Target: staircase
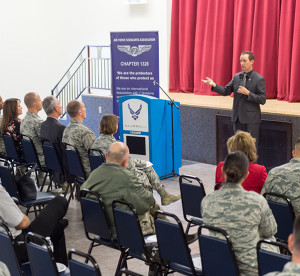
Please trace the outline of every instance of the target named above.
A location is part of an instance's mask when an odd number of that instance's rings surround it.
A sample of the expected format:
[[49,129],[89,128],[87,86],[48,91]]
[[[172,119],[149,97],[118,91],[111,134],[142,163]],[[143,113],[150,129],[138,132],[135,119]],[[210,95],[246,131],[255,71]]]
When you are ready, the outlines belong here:
[[83,48],[77,57],[60,80],[51,91],[52,95],[58,98],[62,106],[62,114],[61,118],[65,117],[67,104],[72,100],[77,99],[84,93],[93,93],[97,91],[111,91],[111,57],[110,46],[90,46],[88,45]]

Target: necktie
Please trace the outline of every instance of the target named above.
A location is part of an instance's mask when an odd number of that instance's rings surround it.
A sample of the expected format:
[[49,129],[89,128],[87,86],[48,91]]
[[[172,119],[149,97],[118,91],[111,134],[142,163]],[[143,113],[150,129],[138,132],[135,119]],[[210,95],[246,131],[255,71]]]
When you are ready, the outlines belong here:
[[246,84],[246,76],[248,75],[244,74],[242,81],[242,86],[244,86],[245,88]]

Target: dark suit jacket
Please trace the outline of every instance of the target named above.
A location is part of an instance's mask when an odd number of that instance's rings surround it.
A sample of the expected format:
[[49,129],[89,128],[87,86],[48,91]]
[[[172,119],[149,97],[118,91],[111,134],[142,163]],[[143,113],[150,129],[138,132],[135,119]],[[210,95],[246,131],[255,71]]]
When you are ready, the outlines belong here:
[[243,79],[242,81],[243,72],[240,72],[234,75],[233,79],[224,87],[216,84],[216,87],[212,87],[212,91],[216,92],[221,95],[225,96],[229,95],[234,91],[234,97],[232,115],[232,122],[236,122],[238,118],[241,123],[244,124],[259,123],[261,120],[261,115],[260,104],[265,104],[266,100],[266,96],[265,79],[259,74],[253,70],[248,73],[247,81],[245,86],[250,92],[249,96],[241,94],[237,92],[238,88],[242,85]]
[[64,146],[62,143],[62,138],[64,130],[66,126],[62,124],[56,119],[52,117],[47,117],[47,119],[41,124],[40,137],[41,142],[44,143],[53,145],[55,147],[59,157],[60,158],[62,167],[66,174],[62,175],[54,174],[54,181],[59,184],[64,183],[66,179],[67,173],[67,162],[65,154]]

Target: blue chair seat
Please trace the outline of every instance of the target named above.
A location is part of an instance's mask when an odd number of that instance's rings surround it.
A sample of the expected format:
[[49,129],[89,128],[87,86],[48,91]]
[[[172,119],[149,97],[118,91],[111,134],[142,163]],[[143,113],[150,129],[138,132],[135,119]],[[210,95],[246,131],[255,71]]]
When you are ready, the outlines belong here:
[[[16,204],[21,205],[26,208],[27,208],[26,213],[27,216],[33,206],[35,214],[37,215],[35,208],[37,206],[41,206],[46,204],[54,198],[54,196],[48,193],[42,192],[37,192],[37,198],[33,200],[25,201],[24,201],[20,198],[19,193],[17,188],[14,174],[13,174],[11,166],[7,163],[5,164],[8,166],[0,166],[0,174],[1,182],[3,186],[16,203]],[[2,160],[0,159],[0,161],[4,161]]]
[[37,195],[36,199],[23,202],[27,205],[35,205],[42,204],[43,202],[52,200],[55,196],[46,192],[42,192],[38,191],[37,194]]
[[[285,243],[276,242],[266,239],[264,240],[260,240],[257,244],[257,255],[258,265],[259,275],[264,275],[270,272],[275,271],[282,271],[284,266],[287,262],[291,261],[291,253],[288,247]],[[277,247],[282,251],[284,250],[287,254],[288,255],[281,254],[274,252],[268,251],[262,248],[263,243],[264,244],[272,245]]]
[[[171,265],[170,263],[170,268],[175,271],[186,275],[192,274],[192,272],[190,268],[186,266],[176,263],[172,263]],[[201,259],[200,254],[196,254],[191,256],[192,258],[193,263],[195,268],[196,274],[197,275],[203,275],[203,273],[201,263]]]

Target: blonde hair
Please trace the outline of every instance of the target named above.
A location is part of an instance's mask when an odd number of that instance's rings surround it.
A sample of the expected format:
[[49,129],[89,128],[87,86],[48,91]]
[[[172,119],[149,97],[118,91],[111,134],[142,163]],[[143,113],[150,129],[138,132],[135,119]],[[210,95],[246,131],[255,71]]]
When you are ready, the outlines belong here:
[[233,152],[234,151],[240,151],[244,153],[247,157],[250,163],[251,162],[255,162],[257,159],[257,151],[255,143],[256,139],[252,137],[250,133],[238,130],[233,136],[228,139],[227,144],[227,148],[229,153]]

